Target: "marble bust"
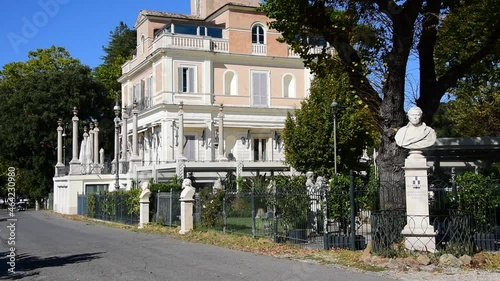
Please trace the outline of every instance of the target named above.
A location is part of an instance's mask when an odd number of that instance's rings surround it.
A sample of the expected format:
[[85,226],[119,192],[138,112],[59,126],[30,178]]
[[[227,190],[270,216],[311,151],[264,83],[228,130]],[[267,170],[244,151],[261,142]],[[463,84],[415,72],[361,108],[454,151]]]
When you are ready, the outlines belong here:
[[434,130],[421,121],[423,111],[419,107],[415,106],[410,108],[407,115],[408,115],[409,123],[405,126],[399,129],[396,134],[395,139],[398,146],[412,150],[416,150],[432,146],[436,140],[436,134]]

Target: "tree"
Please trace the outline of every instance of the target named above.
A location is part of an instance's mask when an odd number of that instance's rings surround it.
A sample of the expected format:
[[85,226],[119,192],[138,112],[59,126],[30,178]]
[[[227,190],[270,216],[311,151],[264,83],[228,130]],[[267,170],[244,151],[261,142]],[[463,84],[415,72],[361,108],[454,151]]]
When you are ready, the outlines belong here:
[[[0,94],[2,98],[0,105],[0,128],[2,132],[0,136],[0,157],[9,165],[19,169],[22,174],[19,181],[16,181],[17,190],[34,199],[45,197],[52,186],[52,179],[56,162],[57,134],[56,136],[57,119],[62,118],[71,123],[72,109],[76,106],[79,111],[78,115],[84,124],[95,118],[99,119],[101,124],[111,123],[112,115],[111,108],[112,102],[104,97],[102,85],[93,78],[90,68],[81,64],[79,60],[72,58],[68,52],[62,47],[53,47],[29,52],[27,61],[7,64],[0,72]],[[114,132],[105,130],[106,126],[100,126],[102,135]]]
[[110,32],[110,40],[108,46],[103,48],[105,54],[102,58],[104,63],[95,68],[95,74],[97,79],[105,86],[108,98],[119,99],[118,95],[121,91],[121,84],[117,81],[121,74],[121,67],[126,61],[131,59],[133,53],[136,48],[136,30],[131,30],[125,23],[122,22],[116,27],[114,31]]
[[[500,2],[495,0],[445,0],[439,1],[411,0],[267,0],[260,8],[273,20],[268,25],[282,34],[281,41],[288,43],[292,49],[303,57],[307,66],[320,75],[329,69],[329,63],[335,55],[341,60],[349,75],[349,82],[353,95],[358,95],[369,107],[372,113],[376,116],[381,139],[377,160],[381,182],[404,181],[404,172],[402,168],[407,151],[396,146],[394,139],[397,129],[405,124],[405,76],[411,52],[418,54],[418,61],[420,68],[420,92],[416,103],[424,112],[423,121],[430,125],[442,98],[448,91],[457,85],[458,81],[491,54],[498,55],[498,48],[500,33],[496,12],[500,7]],[[311,52],[311,38],[323,38],[337,52],[332,56],[325,46],[322,53]],[[398,208],[405,207],[387,197],[380,198],[382,208]],[[398,198],[404,196],[404,189],[399,189],[389,197]],[[460,30],[453,23],[459,20]],[[458,44],[447,44],[454,41]],[[461,51],[464,47],[466,52]]]
[[336,67],[331,74],[315,79],[312,84],[309,97],[301,103],[301,109],[296,109],[294,114],[288,114],[283,134],[286,160],[291,166],[304,173],[310,170],[327,177],[334,175],[334,150],[333,117],[330,106],[334,99],[338,104],[336,116],[337,156],[338,172],[347,172],[351,169],[360,170],[360,158],[364,148],[374,146],[377,139],[376,123],[369,111],[368,106],[357,96],[352,96],[345,93],[349,90],[347,75],[342,67]]

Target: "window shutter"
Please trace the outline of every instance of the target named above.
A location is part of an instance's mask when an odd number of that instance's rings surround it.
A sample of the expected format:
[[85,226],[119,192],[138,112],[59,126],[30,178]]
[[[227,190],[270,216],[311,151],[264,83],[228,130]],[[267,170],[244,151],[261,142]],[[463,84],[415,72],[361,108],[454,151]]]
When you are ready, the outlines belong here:
[[184,91],[183,88],[183,69],[184,68],[180,67],[178,69],[178,92],[182,92]]
[[195,81],[194,68],[188,68],[188,74],[189,84],[189,88],[188,92],[193,93],[195,93]]

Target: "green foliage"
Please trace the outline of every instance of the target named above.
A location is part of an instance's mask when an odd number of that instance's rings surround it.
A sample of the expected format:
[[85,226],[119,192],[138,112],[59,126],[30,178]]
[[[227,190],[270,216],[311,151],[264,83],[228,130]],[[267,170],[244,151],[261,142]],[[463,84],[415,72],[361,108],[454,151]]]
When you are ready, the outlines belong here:
[[280,176],[275,176],[273,179],[276,185],[277,198],[277,202],[274,201],[274,198],[270,197],[270,205],[276,204],[277,210],[277,214],[280,219],[280,223],[282,223],[285,231],[297,228],[304,228],[307,223],[308,215],[310,204],[309,198],[305,184],[306,180],[305,176],[292,177]]
[[128,60],[132,58],[132,55],[136,47],[136,37],[137,33],[135,29],[130,30],[125,23],[122,22],[116,27],[114,31],[110,32],[110,40],[108,46],[103,47],[105,54],[102,59],[105,62],[94,69],[96,78],[105,86],[108,97],[112,99],[120,99],[121,85],[117,80],[122,74],[121,66]]
[[[6,164],[18,168],[23,175],[22,180],[18,182],[20,195],[27,196],[33,199],[39,199],[47,195],[52,186],[52,180],[56,158],[57,135],[56,130],[58,118],[64,118],[63,122],[71,124],[72,108],[77,107],[79,111],[78,115],[81,121],[79,131],[83,133],[83,126],[88,124],[90,118],[99,119],[101,135],[110,136],[113,132],[111,112],[108,108],[112,103],[103,96],[103,87],[93,78],[90,68],[80,63],[77,59],[71,58],[70,54],[62,47],[52,47],[29,52],[27,61],[7,64],[0,72],[0,94],[2,98],[0,105],[0,123],[2,134],[0,134],[0,158],[4,160]],[[110,147],[104,147],[105,151],[111,151]],[[71,130],[67,130],[67,134],[71,135]],[[107,139],[107,136],[99,139]]]
[[109,192],[93,193],[87,195],[87,216],[93,218],[117,218],[117,211],[122,211],[117,209],[117,204],[118,204],[127,211],[124,215],[131,216],[138,216],[140,211],[140,206],[139,197],[142,191],[141,189],[133,188],[127,191],[123,190]]
[[500,206],[500,183],[489,176],[468,172],[460,176],[457,176],[458,206],[460,210],[466,213],[470,213],[479,225],[485,225],[490,223],[490,213]]
[[152,178],[151,180],[150,178],[149,184],[149,188],[152,193],[163,192],[167,192],[174,191],[174,192],[178,191],[182,191],[182,182],[183,180],[175,175],[167,182],[165,183],[154,183]]
[[203,205],[202,208],[201,223],[203,227],[214,228],[222,228],[223,224],[223,219],[222,212],[223,208],[222,206],[225,195],[225,191],[221,190],[217,190],[214,194],[208,189],[202,189],[200,196]]
[[346,74],[338,67],[333,69],[332,73],[323,78],[315,79],[311,87],[311,93],[307,100],[303,101],[300,109],[296,109],[294,114],[288,114],[283,135],[285,146],[286,162],[301,172],[313,171],[328,177],[334,173],[334,147],[333,117],[330,106],[334,99],[338,104],[336,115],[337,161],[338,172],[361,169],[359,160],[362,155],[364,148],[376,145],[378,133],[375,120],[373,120],[368,108],[358,96],[350,94]]

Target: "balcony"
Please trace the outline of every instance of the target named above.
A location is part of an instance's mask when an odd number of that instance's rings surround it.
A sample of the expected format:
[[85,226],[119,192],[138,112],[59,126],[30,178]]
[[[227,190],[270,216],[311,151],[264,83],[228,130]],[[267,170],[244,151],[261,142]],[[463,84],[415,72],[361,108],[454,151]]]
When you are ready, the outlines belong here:
[[259,44],[253,43],[252,46],[252,54],[255,55],[266,55],[267,53],[267,45],[265,44]]
[[[225,53],[229,53],[229,43],[227,39],[216,38],[181,34],[174,34],[166,32],[157,35],[154,40],[148,51],[149,55],[160,49],[168,49],[191,50]],[[127,73],[144,61],[144,56],[134,56],[134,58],[122,65],[122,74]]]

